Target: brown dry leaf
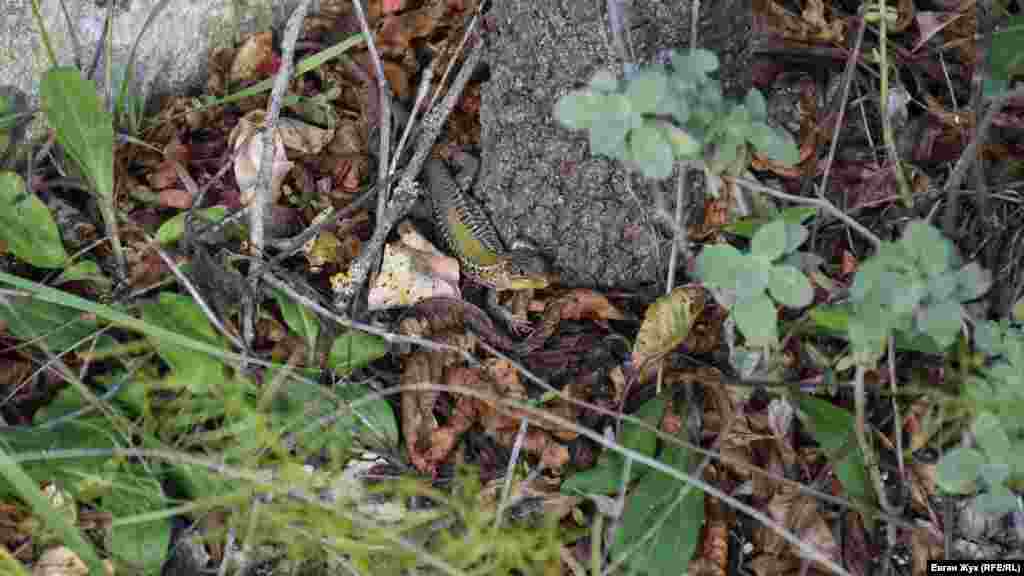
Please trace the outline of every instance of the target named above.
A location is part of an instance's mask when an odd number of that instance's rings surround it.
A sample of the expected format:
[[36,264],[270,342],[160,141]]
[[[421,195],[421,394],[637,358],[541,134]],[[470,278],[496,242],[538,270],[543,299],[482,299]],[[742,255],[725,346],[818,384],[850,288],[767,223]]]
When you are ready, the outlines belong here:
[[918,32],[918,40],[911,49],[912,53],[916,52],[937,34],[956,20],[962,17],[962,14],[954,14],[949,12],[927,11],[921,11],[916,14],[916,21]]
[[667,354],[683,343],[695,321],[705,307],[706,297],[704,289],[695,283],[675,288],[670,294],[657,299],[646,311],[644,320],[637,336],[632,355],[632,362],[641,372],[642,380],[651,367],[649,361]]
[[[27,381],[33,370],[28,362],[22,359],[5,357],[0,364],[0,389],[9,391],[18,390],[18,386]],[[2,320],[0,320],[0,334],[6,333],[6,326]]]
[[[831,530],[820,513],[817,499],[798,492],[794,486],[786,485],[781,487],[771,498],[765,510],[770,517],[798,536],[803,541],[812,546],[827,558],[841,564],[839,547],[835,540]],[[774,531],[764,526],[757,526],[754,539],[760,543],[760,549],[767,551],[779,551],[786,550],[802,558],[804,554],[784,540]],[[828,572],[826,568],[815,563],[822,571]]]
[[688,232],[688,235],[691,240],[699,241],[708,240],[718,233],[729,221],[729,209],[730,203],[729,198],[722,197],[718,198],[707,198],[705,201],[702,222],[698,225],[692,226]]
[[929,524],[910,531],[911,565],[913,576],[922,576],[929,573],[928,568],[928,560],[945,558],[943,543],[943,534],[941,529],[930,523]]
[[[524,480],[513,482],[509,495],[510,500],[514,501],[523,498],[540,498],[543,503],[544,514],[553,516],[560,519],[566,518],[581,501],[580,497],[561,494],[559,490],[561,479],[540,475],[529,481]],[[504,477],[490,481],[481,491],[480,496],[481,505],[489,509],[495,509],[504,491],[505,481]]]
[[901,34],[916,20],[917,12],[913,0],[897,0],[896,5],[896,9],[898,14],[897,21],[886,26],[890,34]]
[[170,188],[159,191],[159,202],[161,206],[169,208],[184,209],[190,208],[192,203],[192,196],[187,190],[179,188]]
[[318,154],[333,140],[335,135],[333,130],[326,129],[292,118],[280,118],[278,122],[278,130],[285,148],[303,154],[314,155]]
[[[719,500],[708,495],[705,499],[705,520],[701,540],[701,549],[699,554],[695,555],[688,568],[688,573],[694,576],[725,576],[727,572],[729,563],[729,518]],[[704,481],[714,484],[716,473],[712,465],[705,468]]]
[[[229,142],[235,152],[234,171],[241,195],[240,202],[246,206],[254,197],[260,166],[263,143],[263,137],[259,136],[265,120],[265,110],[255,110],[242,118],[229,137]],[[274,145],[274,152],[271,170],[271,184],[272,204],[280,199],[282,192],[281,188],[284,180],[293,165],[287,158],[280,130],[276,130],[273,137]]]
[[272,42],[272,32],[268,31],[255,34],[245,40],[235,53],[228,76],[231,85],[238,86],[261,80],[275,71],[276,65]]
[[383,61],[382,68],[394,95],[398,99],[402,101],[409,101],[414,95],[412,92],[412,82],[408,70],[399,64],[391,61]]
[[763,25],[781,38],[792,41],[817,44],[845,42],[846,22],[838,19],[828,22],[825,17],[824,6],[822,0],[807,0],[801,18],[790,12],[775,0],[755,0],[752,5],[755,16],[763,21]]
[[821,0],[805,0],[801,17],[813,30],[811,39],[822,42],[842,42],[844,38],[845,28],[845,21],[836,19],[828,23],[826,16],[825,3]]
[[398,306],[408,306],[430,297],[460,297],[460,292],[458,287],[459,267],[458,261],[434,250],[423,251],[412,248],[402,243],[386,244],[380,272],[373,280],[368,296],[368,309],[374,310]]
[[912,506],[918,514],[926,514],[931,510],[929,499],[936,495],[936,484],[937,466],[933,463],[924,463],[917,460],[912,460],[907,468]]
[[617,320],[625,320],[625,315],[618,309],[602,294],[593,290],[580,288],[571,290],[560,297],[561,306],[561,320],[582,320],[587,319],[596,321]]
[[841,256],[841,261],[840,276],[848,276],[856,272],[859,265],[858,260],[854,254],[848,250],[844,249]]
[[441,23],[447,9],[445,2],[433,2],[419,9],[408,11],[397,15],[385,16],[377,35],[377,47],[387,54],[401,53],[411,49],[412,40],[429,36]]
[[[439,428],[433,414],[433,407],[440,393],[435,390],[403,390],[401,394],[401,423],[410,462],[422,473],[434,474],[438,463],[442,462],[454,446],[460,432],[453,431],[457,426],[450,421],[448,430]],[[467,379],[472,379],[472,374],[463,374],[451,369],[461,358],[454,351],[438,351],[418,350],[405,357],[400,382],[403,387],[427,384],[467,384]],[[471,350],[475,346],[473,337],[450,332],[454,324],[453,319],[436,316],[428,318],[412,317],[405,318],[399,325],[400,334],[434,339],[463,350]]]
[[146,174],[146,179],[149,186],[156,190],[160,190],[172,187],[178,183],[178,175],[175,166],[175,160],[165,159]]
[[[439,393],[433,390],[423,391],[403,390],[401,394],[401,423],[409,460],[420,472],[433,474],[435,466],[426,459],[431,443],[431,433],[438,426],[433,414],[433,407]],[[440,374],[435,374],[436,364],[431,362],[431,354],[424,351],[418,351],[409,356],[405,361],[400,382],[403,387],[424,384],[432,384],[440,382]]]
[[383,14],[391,14],[405,9],[407,5],[406,0],[382,0],[380,11]]

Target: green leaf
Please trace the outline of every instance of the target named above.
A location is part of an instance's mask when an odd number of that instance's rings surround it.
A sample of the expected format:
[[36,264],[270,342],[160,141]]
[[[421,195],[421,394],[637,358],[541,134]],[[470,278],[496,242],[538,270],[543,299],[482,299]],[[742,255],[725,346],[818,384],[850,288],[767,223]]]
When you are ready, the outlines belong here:
[[[851,315],[853,307],[849,304],[837,304],[833,305],[822,305],[816,306],[810,310],[809,314],[812,321],[814,331],[826,335],[839,338],[848,339],[852,342],[853,338],[849,335]],[[910,335],[896,332],[895,337],[896,348],[900,350],[906,350],[935,355],[943,355],[943,350],[937,347],[934,341],[927,337]]]
[[379,395],[371,399],[366,399],[370,394],[377,394],[375,390],[363,384],[348,384],[335,388],[339,396],[350,402],[360,401],[354,410],[357,415],[354,419],[353,429],[364,445],[373,447],[378,450],[397,448],[399,441],[399,429],[394,410],[386,398]]
[[752,347],[774,345],[778,343],[777,316],[774,304],[768,296],[763,293],[754,297],[738,300],[731,310],[738,328],[747,341],[747,345]]
[[0,172],[0,239],[6,242],[11,252],[20,259],[38,268],[54,268],[62,266],[68,257],[63,246],[59,231],[48,209],[34,193],[28,193],[20,176],[12,172]]
[[981,452],[972,448],[958,448],[951,450],[942,456],[936,467],[936,482],[944,491],[955,494],[961,494],[968,493],[974,490],[975,482],[982,467],[985,463],[985,459]]
[[[187,212],[186,210],[163,222],[157,231],[155,238],[158,243],[165,245],[173,243],[179,240],[184,234],[184,225]],[[194,211],[195,215],[208,222],[218,222],[223,219],[227,212],[227,206],[214,206]]]
[[625,141],[628,133],[640,119],[639,115],[634,116],[634,112],[628,99],[618,93],[602,97],[596,104],[596,117],[601,119],[590,126],[590,145],[593,153],[605,155]]
[[991,288],[993,281],[991,272],[983,268],[976,262],[972,262],[957,272],[958,293],[958,297],[961,302],[966,302],[974,300],[982,296]]
[[564,126],[570,129],[589,129],[595,120],[599,120],[600,102],[606,97],[588,90],[574,90],[561,97],[556,103],[554,111],[555,118]]
[[642,114],[648,114],[656,111],[660,102],[665,98],[668,92],[668,80],[664,71],[655,66],[638,74],[631,79],[625,95],[630,100],[634,110]]
[[[617,491],[621,485],[625,460],[621,453],[605,450],[599,458],[597,464],[590,469],[574,474],[563,482],[560,491],[565,494],[589,493],[608,494]],[[655,451],[657,438],[654,432],[645,429],[630,421],[623,421],[620,442],[623,447],[631,449],[651,457]],[[661,421],[666,404],[662,397],[654,397],[643,404],[633,416],[657,429]],[[639,478],[647,472],[646,467],[634,465],[631,468],[630,481]]]
[[113,173],[113,154],[114,138],[112,118],[101,103],[95,84],[91,81],[84,79],[79,71],[72,67],[60,67],[47,70],[40,83],[40,95],[49,125],[54,129],[59,143],[82,169],[96,193],[103,198],[112,199],[114,194]]
[[720,288],[733,289],[737,269],[742,266],[746,257],[730,244],[716,244],[703,248],[696,260],[696,275],[704,282]]
[[88,564],[91,574],[105,574],[104,566],[92,545],[73,524],[64,517],[42,493],[37,481],[28,476],[23,469],[10,455],[8,450],[0,445],[0,474],[24,502],[30,506],[35,516],[41,519],[46,527],[59,535],[64,544],[70,548]]
[[735,290],[737,300],[744,300],[757,297],[763,297],[766,289],[771,278],[773,266],[765,260],[749,256],[745,256],[734,271],[733,284],[732,289]]
[[293,332],[303,339],[308,354],[307,363],[313,365],[316,355],[316,345],[320,327],[317,317],[312,311],[286,295],[282,291],[275,289],[274,295],[286,323]]
[[683,77],[698,82],[703,82],[708,74],[718,69],[719,63],[717,55],[713,52],[703,49],[698,49],[690,51],[673,53],[672,62],[675,73]]
[[[561,485],[560,492],[567,495],[588,494],[610,494],[617,491],[622,482],[623,456],[606,450],[598,459],[594,466],[588,469],[577,472],[568,477]],[[639,478],[641,471],[638,466],[632,466],[631,471],[631,479]]]
[[[771,221],[769,218],[757,217],[744,217],[727,226],[723,229],[732,234],[751,239],[754,235],[757,229]],[[783,210],[779,216],[784,221],[791,224],[800,224],[817,213],[817,207],[794,206]],[[787,227],[787,253],[794,251],[798,248],[802,241],[792,246],[800,236],[794,236]],[[801,226],[803,237],[806,241],[807,229]]]
[[165,515],[159,515],[155,518],[131,519],[133,515],[143,516],[158,513],[165,509],[169,503],[163,494],[158,480],[148,475],[141,466],[132,465],[131,474],[121,473],[111,487],[110,493],[101,500],[100,510],[110,513],[114,522],[107,541],[107,548],[114,556],[138,569],[143,573],[158,574],[168,554],[171,532],[171,519]]
[[673,124],[661,121],[657,121],[657,123],[671,147],[672,152],[676,158],[696,158],[702,149],[702,145],[700,141],[683,129]]
[[976,497],[975,504],[979,511],[990,514],[1004,514],[1012,511],[1017,510],[1017,505],[1018,497],[1002,484],[990,487],[989,491]]
[[763,121],[755,121],[751,125],[747,134],[747,140],[752,146],[770,159],[786,165],[795,165],[800,161],[799,149],[793,136],[787,131],[782,129],[776,130]]
[[362,446],[379,451],[391,451],[397,446],[399,434],[397,421],[393,410],[386,398],[376,395],[373,389],[363,383],[345,383],[328,390],[314,384],[297,380],[288,384],[287,391],[273,400],[274,428],[294,435],[294,441],[305,453],[316,453],[322,450],[330,450],[342,454],[350,453],[355,440],[359,440]]
[[936,276],[950,269],[951,262],[953,255],[953,248],[951,244],[936,228],[921,220],[915,220],[908,224],[901,239],[900,243],[913,260],[916,266],[927,276]]
[[769,262],[776,260],[785,253],[787,245],[786,223],[781,220],[775,220],[758,229],[751,242],[751,255]]
[[979,414],[974,421],[972,428],[979,447],[984,453],[990,462],[1005,462],[1009,460],[1013,452],[1009,438],[1002,424],[997,416],[990,412],[986,411]]
[[931,337],[941,349],[945,349],[954,342],[957,334],[961,328],[961,305],[955,301],[945,301],[925,308],[918,313],[916,323],[919,331]]
[[[168,292],[160,292],[157,301],[144,303],[140,308],[141,315],[144,321],[198,341],[215,346],[223,347],[220,336],[216,333],[201,309],[190,297]],[[216,359],[181,346],[159,337],[149,336],[150,341],[161,357],[172,369],[176,381],[185,383],[194,394],[207,394],[211,388],[224,381],[223,364]]]
[[1024,15],[1016,14],[1010,16],[1004,28],[993,34],[990,56],[991,62],[991,82],[985,95],[991,97],[1006,92],[1009,88],[1010,80],[1024,76],[1024,60],[1021,56],[1020,46],[1024,45]]
[[796,397],[801,416],[805,417],[811,434],[833,464],[836,475],[852,499],[866,505],[873,507],[875,502],[874,492],[871,488],[864,457],[854,436],[855,418],[851,413],[824,400],[804,393],[798,393]]
[[682,91],[670,80],[668,92],[665,97],[660,100],[653,114],[662,118],[671,118],[677,125],[682,126],[688,121],[690,113],[690,105],[686,93]]
[[[40,338],[53,353],[62,353],[68,351],[73,346],[88,343],[88,338],[99,329],[96,321],[69,308],[28,297],[5,297],[0,296],[0,322],[5,323],[10,334],[23,341],[34,341]],[[111,342],[110,337],[102,336],[104,344]]]
[[887,271],[880,271],[877,294],[883,298],[883,303],[891,307],[891,313],[897,316],[906,316],[914,312],[922,302],[927,294],[927,286],[924,281],[916,278],[910,279],[903,274]]
[[806,241],[809,236],[809,232],[806,227],[797,222],[792,222],[787,220],[784,212],[782,220],[786,223],[786,242],[785,253],[788,254],[792,253],[796,250]]
[[[990,461],[983,465],[979,472],[979,476],[990,486],[1001,484],[1009,477],[1010,471],[1010,466],[1006,463],[993,463],[990,457]],[[1008,453],[1007,458],[1013,457],[1013,453]]]
[[744,105],[750,113],[752,120],[762,122],[766,120],[767,116],[767,101],[758,88],[752,88],[747,94],[744,101]]
[[112,281],[104,275],[96,262],[89,260],[81,260],[66,268],[58,277],[54,282],[56,286],[67,282],[78,281],[86,281],[91,282],[103,289],[107,289],[112,285]]
[[[613,559],[625,552],[660,521],[660,527],[653,537],[640,547],[637,553],[627,560],[628,565],[635,570],[658,575],[674,575],[679,573],[679,566],[687,564],[696,550],[703,522],[704,510],[704,493],[693,487],[681,500],[677,501],[680,493],[686,486],[673,477],[658,471],[650,471],[630,493],[622,519],[622,528],[618,530],[610,552]],[[661,455],[662,462],[685,473],[688,469],[688,450],[676,445],[667,445]]]
[[930,278],[927,282],[927,297],[932,301],[944,301],[953,298],[958,286],[957,272],[951,270]]
[[674,157],[671,146],[656,122],[652,121],[647,121],[638,129],[631,132],[630,143],[633,159],[639,166],[644,176],[653,179],[663,179],[671,176],[672,172]]
[[[623,446],[648,456],[654,455],[657,438],[654,431],[646,429],[631,421],[625,421],[622,425],[622,431],[620,442]],[[641,420],[656,430],[660,424],[666,405],[664,397],[657,396],[642,404],[633,416]]]
[[772,296],[780,303],[791,308],[802,308],[811,304],[814,294],[813,288],[806,276],[798,269],[789,265],[780,265],[772,267],[772,273],[768,288]]
[[342,374],[346,374],[354,370],[365,366],[375,360],[384,356],[387,352],[387,347],[384,341],[380,337],[357,330],[349,330],[335,338],[328,356],[327,367]]

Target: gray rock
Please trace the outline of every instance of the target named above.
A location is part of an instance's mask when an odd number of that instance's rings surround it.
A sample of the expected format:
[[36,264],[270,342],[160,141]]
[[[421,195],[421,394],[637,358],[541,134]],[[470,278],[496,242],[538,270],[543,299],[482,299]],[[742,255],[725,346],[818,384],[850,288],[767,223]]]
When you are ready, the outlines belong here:
[[[238,37],[284,23],[297,4],[297,0],[240,2],[229,0],[170,0],[143,35],[136,53],[136,74],[142,94],[181,94],[205,80],[208,55],[213,48],[233,45]],[[29,106],[39,107],[38,87],[40,76],[52,65],[31,9],[31,0],[4,0],[0,5],[0,85],[13,84],[29,95]],[[107,13],[106,2],[98,1],[40,2],[42,22],[59,65],[75,65],[76,43],[79,54],[78,62],[84,70],[91,67]],[[113,33],[111,39],[113,59],[116,65],[125,66],[133,45],[151,12],[161,2],[157,0],[115,0]],[[105,75],[102,60],[95,76],[100,86]],[[30,130],[35,134],[41,125],[38,118]],[[67,6],[67,18],[60,8]]]
[[[585,133],[566,130],[553,119],[552,109],[559,96],[586,83],[599,68],[619,70],[603,0],[507,0],[495,2],[489,18],[495,28],[489,49],[490,79],[484,86],[482,98],[482,166],[476,193],[485,204],[506,242],[520,237],[528,240],[554,259],[566,284],[625,287],[664,280],[671,246],[670,232],[651,217],[656,195],[665,195],[659,204],[672,210],[674,179],[654,186],[628,174],[608,158],[591,156]],[[699,44],[718,53],[723,63],[719,76],[727,93],[744,95],[750,83],[746,77],[751,9],[749,2],[734,0],[702,2]],[[638,61],[647,62],[668,49],[684,50],[689,48],[690,3],[671,0],[633,0],[631,34]]]

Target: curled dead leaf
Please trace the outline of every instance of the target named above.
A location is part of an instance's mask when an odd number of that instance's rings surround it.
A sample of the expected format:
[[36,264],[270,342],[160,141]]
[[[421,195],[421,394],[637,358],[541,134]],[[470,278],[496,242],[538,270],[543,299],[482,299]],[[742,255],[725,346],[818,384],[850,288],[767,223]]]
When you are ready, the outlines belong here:
[[[235,153],[234,170],[241,195],[240,201],[244,205],[250,203],[254,197],[260,166],[263,147],[263,138],[260,134],[265,120],[265,112],[257,109],[243,117],[232,131],[229,140]],[[293,165],[287,158],[280,130],[276,130],[273,138],[274,144],[274,152],[271,170],[271,186],[272,204],[280,199],[282,183]]]
[[246,39],[235,53],[228,76],[231,84],[236,86],[246,84],[263,78],[273,71],[275,55],[273,51],[272,32],[268,31],[255,34]]
[[696,319],[704,310],[707,299],[703,288],[695,283],[675,288],[669,295],[657,299],[647,310],[633,349],[632,360],[642,375],[649,370],[648,362],[673,350],[685,341]]

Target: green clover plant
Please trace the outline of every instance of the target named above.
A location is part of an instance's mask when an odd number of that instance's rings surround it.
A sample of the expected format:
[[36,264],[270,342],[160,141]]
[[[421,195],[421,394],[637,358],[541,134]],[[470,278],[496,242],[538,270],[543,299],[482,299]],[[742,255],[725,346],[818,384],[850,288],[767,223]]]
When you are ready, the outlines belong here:
[[953,343],[962,325],[962,303],[976,299],[986,292],[992,283],[991,274],[975,263],[963,266],[953,244],[936,229],[924,221],[909,222],[899,242],[883,242],[875,255],[860,266],[850,290],[853,312],[848,328],[855,362],[872,364],[881,352],[888,337],[897,331],[911,337],[929,337],[943,350]]
[[718,69],[718,57],[712,52],[701,49],[686,53],[673,53],[670,66],[650,65],[623,81],[607,70],[597,72],[587,87],[569,92],[556,103],[554,112],[558,121],[568,128],[588,130],[592,153],[613,157],[650,178],[662,179],[671,175],[675,160],[703,160],[710,173],[740,175],[746,167],[749,158],[748,143],[772,159],[794,165],[800,158],[794,139],[787,131],[774,129],[767,124],[766,98],[756,89],[751,90],[740,105],[723,98],[720,82],[708,75]]
[[776,219],[758,228],[751,241],[751,250],[746,254],[727,244],[719,244],[705,247],[696,260],[696,275],[711,288],[720,304],[730,310],[738,328],[746,339],[749,346],[769,346],[779,343],[775,302],[794,308],[809,306],[813,299],[813,288],[799,266],[800,258],[795,251],[807,238],[809,233],[802,224]]
[[1012,326],[1005,317],[1001,322],[979,322],[973,336],[978,350],[986,354],[986,361],[977,374],[968,378],[964,390],[969,405],[976,407],[978,413],[972,427],[976,447],[958,447],[943,455],[937,466],[937,482],[946,492],[958,494],[972,493],[982,484],[988,490],[976,496],[975,502],[980,510],[995,513],[1004,513],[1016,509],[1016,497],[1009,489],[1024,486],[1024,419],[1020,416],[1024,407],[1024,329]]

